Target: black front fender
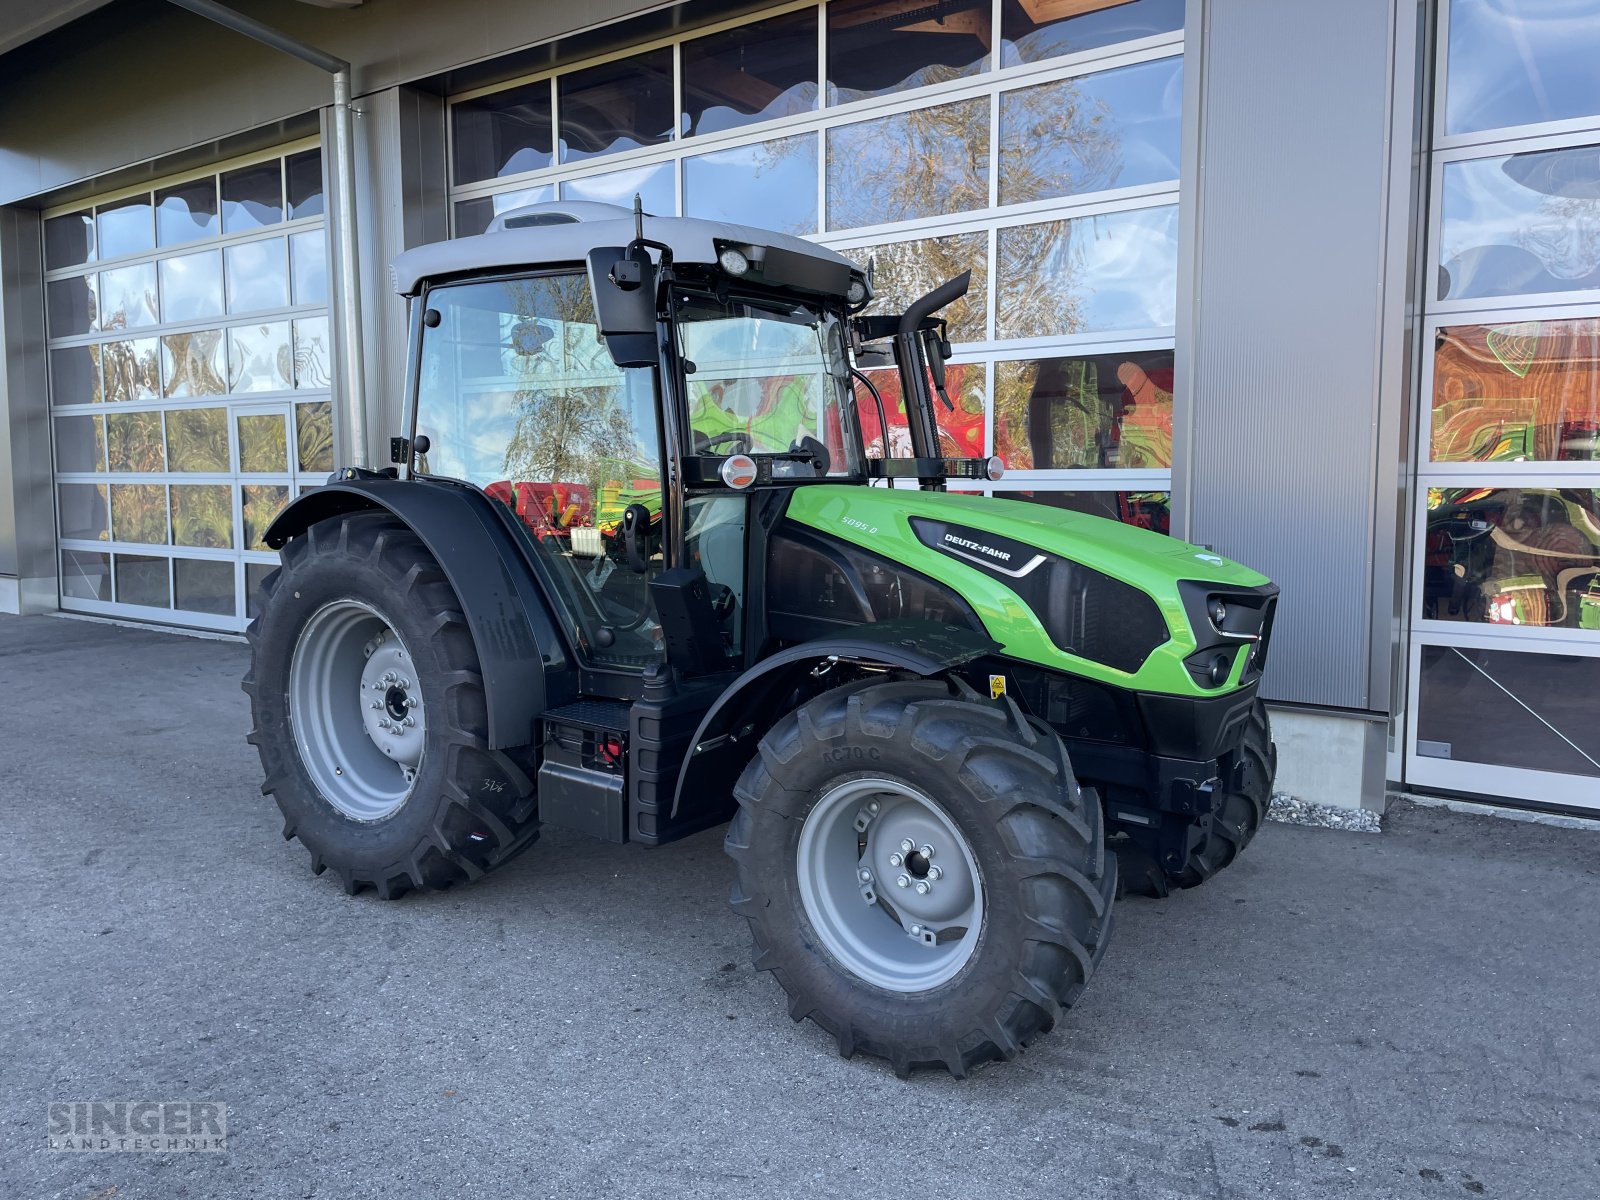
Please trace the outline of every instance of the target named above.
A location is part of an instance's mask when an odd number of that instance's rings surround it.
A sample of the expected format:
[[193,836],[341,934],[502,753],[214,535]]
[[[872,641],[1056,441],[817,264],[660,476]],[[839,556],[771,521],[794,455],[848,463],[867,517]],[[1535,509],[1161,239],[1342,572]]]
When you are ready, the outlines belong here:
[[276,550],[318,522],[365,509],[386,511],[416,534],[440,564],[464,612],[480,660],[486,697],[489,745],[496,749],[526,745],[533,736],[533,723],[548,705],[547,675],[565,671],[570,661],[543,591],[515,541],[490,506],[493,502],[470,488],[450,484],[381,478],[335,480],[295,500],[275,519],[263,535],[265,543]]
[[844,635],[832,635],[793,645],[759,662],[740,675],[707,711],[695,734],[679,774],[672,811],[675,818],[688,795],[698,805],[703,797],[712,797],[720,804],[759,740],[782,713],[781,706],[806,674],[839,663],[905,671],[921,677],[932,677],[1001,649],[986,636],[967,628],[914,619],[897,619],[864,624]]

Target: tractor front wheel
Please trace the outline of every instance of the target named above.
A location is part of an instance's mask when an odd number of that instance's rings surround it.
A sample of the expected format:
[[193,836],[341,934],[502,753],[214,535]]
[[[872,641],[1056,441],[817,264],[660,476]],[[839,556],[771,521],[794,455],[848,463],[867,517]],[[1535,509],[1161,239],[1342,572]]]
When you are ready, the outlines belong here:
[[1013,1057],[1077,999],[1109,942],[1116,859],[1104,850],[1100,806],[1084,800],[1056,734],[966,689],[932,681],[863,681],[825,693],[783,719],[769,732],[734,790],[740,806],[725,843],[737,866],[732,905],[752,926],[758,968],[769,970],[789,995],[791,1016],[811,1019],[834,1036],[841,1054],[865,1053],[884,1057],[901,1076],[919,1067],[943,1067],[959,1076],[986,1060]]

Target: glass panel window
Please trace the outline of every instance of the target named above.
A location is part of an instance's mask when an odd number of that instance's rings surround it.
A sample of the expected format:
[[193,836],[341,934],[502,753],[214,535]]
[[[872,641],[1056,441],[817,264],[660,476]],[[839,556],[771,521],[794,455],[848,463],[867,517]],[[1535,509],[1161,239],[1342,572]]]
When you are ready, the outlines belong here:
[[620,205],[631,209],[634,195],[639,194],[645,212],[657,215],[676,215],[675,189],[673,167],[670,162],[626,169],[574,180],[564,180],[561,185],[561,198],[569,200],[588,200]]
[[1438,295],[1440,299],[1473,298],[1600,288],[1600,146],[1579,147],[1449,163],[1444,168]]
[[550,81],[541,81],[452,105],[453,180],[458,185],[545,168],[554,164]]
[[1177,206],[1165,206],[1003,229],[998,232],[997,338],[1026,338],[1108,331],[1164,328],[1174,325],[1176,301]]
[[173,408],[165,416],[169,471],[225,473],[230,470],[227,413],[223,407],[211,408]]
[[98,258],[111,259],[126,255],[144,253],[154,248],[154,235],[151,198],[148,193],[96,207],[96,217]]
[[1600,631],[1600,490],[1582,487],[1486,486],[1430,486],[1427,490],[1427,520],[1424,547],[1423,617],[1511,626],[1557,627]]
[[288,280],[284,238],[266,239],[226,246],[227,307],[230,314],[288,306]]
[[1097,468],[1170,468],[1172,464],[1173,351],[1159,350],[1076,357],[1004,361],[995,366],[995,451],[1010,470]]
[[166,335],[162,340],[162,355],[166,381],[166,395],[173,398],[223,395],[228,391],[225,369],[225,348],[223,332],[220,328],[193,332]]
[[1450,0],[1445,132],[1454,134],[1600,114],[1600,76],[1594,68],[1600,57],[1600,23],[1586,0]]
[[102,272],[100,276],[100,328],[105,331],[140,328],[156,324],[158,319],[156,263],[146,262]]
[[231,487],[226,484],[180,485],[170,487],[173,544],[193,547],[225,549],[232,547],[232,508]]
[[238,233],[279,223],[284,219],[281,159],[225,173],[221,177],[223,233]]
[[1531,321],[1497,325],[1454,325],[1439,328],[1436,333],[1431,446],[1434,461],[1600,461],[1600,317],[1570,320]]
[[110,570],[110,556],[105,553],[67,550],[62,552],[61,589],[64,597],[103,601],[110,601],[112,597]]
[[64,483],[57,486],[58,512],[61,538],[68,539],[107,541],[110,536],[107,484],[90,484]]
[[672,49],[663,48],[563,75],[558,78],[561,161],[570,162],[666,142],[673,136],[674,114]]
[[[950,363],[946,369],[946,391],[954,407],[948,410],[936,397],[934,409],[942,454],[955,457],[984,457],[986,445],[986,395],[985,372],[982,364]],[[908,421],[898,373],[890,369],[866,372],[882,403],[882,410],[867,388],[856,385],[856,404],[868,458],[909,457],[912,453]]]
[[155,195],[158,244],[164,247],[176,245],[204,237],[216,236],[220,229],[217,186],[214,176],[157,191]]
[[166,487],[156,484],[114,484],[110,486],[113,536],[116,541],[160,545],[168,542],[168,521]]
[[113,556],[117,601],[124,604],[163,608],[171,608],[169,569],[169,560],[163,557],[119,554]]
[[102,399],[100,372],[100,347],[94,345],[50,351],[51,397],[56,405],[99,403]]
[[987,207],[989,186],[989,103],[984,97],[936,106],[831,129],[827,135],[827,219],[830,230],[926,217]]
[[986,338],[987,235],[981,231],[846,250],[845,254],[865,268],[870,260],[876,260],[875,297],[868,313],[903,313],[916,299],[966,270],[973,273],[967,294],[947,307],[939,314],[949,322],[949,337],[956,342],[982,341]]
[[924,0],[832,0],[827,5],[827,71],[829,104],[839,104],[972,75],[984,69],[989,57],[991,10],[987,0],[930,5]]
[[1025,501],[1112,520],[1164,534],[1170,534],[1170,493],[1163,491],[1141,492],[1111,491],[1072,492],[1068,491],[997,491],[993,494],[999,499]]
[[267,551],[271,549],[261,539],[271,523],[288,503],[289,491],[288,486],[267,484],[246,484],[241,489],[241,508],[244,531],[245,549],[255,551]]
[[1600,778],[1600,658],[1443,646],[1422,646],[1417,721],[1417,749],[1420,756]]
[[326,304],[328,296],[326,239],[324,230],[317,229],[292,235],[289,240],[292,282],[292,301],[295,305]]
[[235,569],[232,561],[209,559],[180,559],[174,560],[175,607],[184,610],[227,616],[235,613]]
[[44,221],[45,257],[47,267],[53,270],[81,265],[94,260],[94,219],[90,212],[82,212],[50,218]]
[[99,415],[87,416],[59,417],[54,422],[54,442],[57,470],[61,472],[100,472],[106,470],[106,447],[103,420]]
[[288,217],[293,220],[323,215],[325,203],[321,149],[317,148],[292,155],[285,160],[285,170],[288,193]]
[[91,275],[48,282],[46,286],[46,304],[49,336],[58,338],[90,333],[98,329],[98,309],[95,277]]
[[1001,66],[1010,66],[1095,49],[1134,39],[1181,31],[1184,24],[1184,0],[1002,0],[1002,33]]
[[454,207],[454,229],[452,234],[456,237],[473,236],[485,232],[494,216],[493,204],[490,198],[478,198],[457,202]]
[[229,392],[236,393],[291,390],[294,386],[293,359],[288,321],[261,325],[230,328],[228,332],[229,344]]
[[240,471],[248,473],[288,473],[288,462],[286,418],[276,413],[240,415],[237,420]]
[[682,126],[688,134],[715,132],[814,110],[818,101],[817,13],[813,7],[743,25],[685,42],[681,50],[686,110],[682,115]]
[[302,390],[326,390],[331,388],[329,325],[327,317],[297,319],[293,322],[294,356],[294,388]]
[[222,315],[223,309],[222,257],[220,251],[212,250],[194,254],[176,256],[160,260],[159,265],[163,319],[167,321],[183,321]]
[[122,411],[109,413],[107,423],[108,462],[110,470],[116,472],[159,472],[165,470],[161,415],[159,411]]
[[161,361],[158,338],[152,337],[105,343],[101,348],[102,375],[105,400],[109,402],[155,399],[161,395]]
[[796,234],[817,232],[817,134],[806,134],[704,154],[684,160],[685,203],[687,216],[744,224]]
[[330,402],[315,402],[295,405],[297,440],[297,462],[299,471],[310,473],[331,473],[334,468],[332,406]]
[[1174,57],[1008,92],[1001,97],[999,202],[1006,205],[1109,189],[1178,180],[1183,60]]

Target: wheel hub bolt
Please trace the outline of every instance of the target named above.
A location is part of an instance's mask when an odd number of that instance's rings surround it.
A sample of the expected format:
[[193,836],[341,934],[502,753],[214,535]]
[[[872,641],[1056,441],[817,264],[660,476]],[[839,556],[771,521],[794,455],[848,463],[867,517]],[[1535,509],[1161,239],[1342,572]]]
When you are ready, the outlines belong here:
[[904,853],[912,853],[915,849],[915,844],[911,839],[907,838],[900,843],[900,850]]
[[937,866],[930,866],[927,875],[927,879],[931,882],[935,882],[942,878],[942,869]]
[[916,892],[920,895],[926,895],[930,890],[930,884],[925,880],[919,880],[915,886]]
[[902,874],[897,877],[896,882],[897,886],[904,888],[910,886],[910,881],[907,875]]
[[920,852],[924,858],[930,859],[934,857],[934,848],[929,844],[925,844],[920,848]]
[[890,853],[888,860],[890,866],[897,868],[903,864],[903,857],[900,852]]

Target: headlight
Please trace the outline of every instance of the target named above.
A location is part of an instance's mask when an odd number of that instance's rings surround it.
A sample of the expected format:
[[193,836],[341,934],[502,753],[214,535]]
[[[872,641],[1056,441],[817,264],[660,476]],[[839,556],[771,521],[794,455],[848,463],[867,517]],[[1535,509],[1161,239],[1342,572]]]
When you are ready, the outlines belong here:
[[744,253],[734,247],[726,247],[719,253],[719,262],[723,269],[729,274],[736,277],[745,275],[750,267],[750,261]]
[[1220,631],[1224,629],[1228,611],[1226,603],[1219,597],[1211,597],[1208,603],[1208,614],[1213,625]]

